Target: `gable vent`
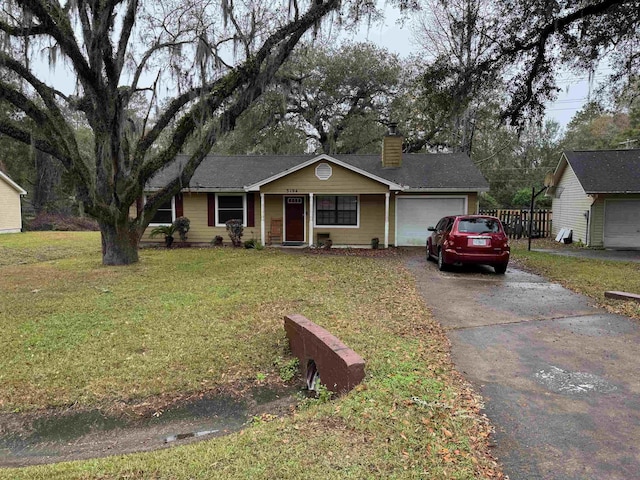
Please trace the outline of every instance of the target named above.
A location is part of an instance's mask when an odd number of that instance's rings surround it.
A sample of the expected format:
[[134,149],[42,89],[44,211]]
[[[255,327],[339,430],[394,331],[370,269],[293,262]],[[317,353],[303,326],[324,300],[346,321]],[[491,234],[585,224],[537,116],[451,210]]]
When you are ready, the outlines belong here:
[[329,164],[325,163],[321,163],[316,167],[315,172],[316,177],[321,180],[328,180],[332,175],[332,168]]

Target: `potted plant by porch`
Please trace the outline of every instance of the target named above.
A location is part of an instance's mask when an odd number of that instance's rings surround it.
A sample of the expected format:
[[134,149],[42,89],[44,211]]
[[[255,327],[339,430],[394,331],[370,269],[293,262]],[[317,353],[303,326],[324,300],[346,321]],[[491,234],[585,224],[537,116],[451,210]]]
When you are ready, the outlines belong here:
[[173,234],[179,229],[174,223],[170,225],[164,225],[158,226],[153,229],[150,234],[150,238],[153,238],[159,235],[164,235],[165,246],[170,249],[174,240]]

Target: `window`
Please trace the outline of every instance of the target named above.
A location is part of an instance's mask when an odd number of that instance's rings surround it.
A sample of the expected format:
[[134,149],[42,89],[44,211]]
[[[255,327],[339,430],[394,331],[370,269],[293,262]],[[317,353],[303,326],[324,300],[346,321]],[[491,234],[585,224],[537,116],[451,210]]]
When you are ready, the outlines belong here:
[[149,224],[167,225],[171,224],[175,219],[173,198],[160,206]]
[[244,195],[217,195],[217,200],[216,204],[217,210],[217,225],[222,226],[229,220],[234,219],[240,219],[245,225],[244,204]]
[[500,232],[500,225],[498,221],[488,218],[468,218],[459,220],[458,231],[464,233],[475,233],[479,234],[488,233],[496,233]]
[[358,226],[358,196],[337,196],[317,196],[316,205],[316,226]]

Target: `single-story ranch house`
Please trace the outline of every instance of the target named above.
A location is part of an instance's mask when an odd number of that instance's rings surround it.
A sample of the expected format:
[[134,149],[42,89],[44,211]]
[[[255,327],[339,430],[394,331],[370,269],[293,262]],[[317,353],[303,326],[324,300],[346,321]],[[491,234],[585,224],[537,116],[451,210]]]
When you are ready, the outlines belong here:
[[0,233],[16,233],[21,231],[22,226],[21,196],[26,195],[27,192],[0,170]]
[[552,196],[553,222],[553,233],[557,234],[560,229],[567,228],[572,230],[573,241],[580,241],[592,247],[640,249],[640,149],[624,150],[580,151],[565,151],[555,171],[552,185],[546,193]]
[[[186,216],[192,222],[188,237],[189,242],[209,242],[218,235],[229,241],[224,222],[233,219],[242,219],[244,227],[244,241],[253,238],[265,244],[301,245],[316,245],[330,239],[334,246],[369,246],[376,237],[381,247],[417,245],[425,245],[429,226],[435,224],[443,215],[477,213],[479,192],[488,191],[488,183],[466,154],[402,154],[402,136],[390,134],[383,139],[383,155],[213,156],[206,157],[182,192],[159,210],[149,227],[169,223],[179,216]],[[173,177],[187,157],[178,156],[175,162],[156,175],[147,185],[146,192],[157,191]],[[144,241],[150,241],[145,233]]]

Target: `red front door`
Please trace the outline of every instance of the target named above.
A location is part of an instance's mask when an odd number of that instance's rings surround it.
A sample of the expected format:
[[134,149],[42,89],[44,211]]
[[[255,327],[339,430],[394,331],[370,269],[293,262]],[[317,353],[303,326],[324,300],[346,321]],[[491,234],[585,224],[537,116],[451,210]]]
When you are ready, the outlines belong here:
[[285,241],[292,242],[304,242],[304,197],[298,196],[285,197]]

